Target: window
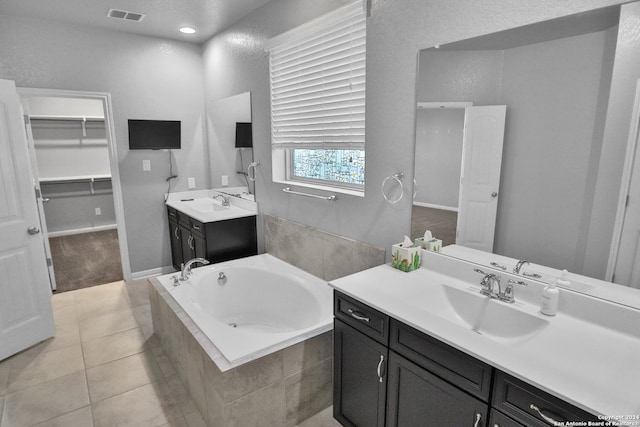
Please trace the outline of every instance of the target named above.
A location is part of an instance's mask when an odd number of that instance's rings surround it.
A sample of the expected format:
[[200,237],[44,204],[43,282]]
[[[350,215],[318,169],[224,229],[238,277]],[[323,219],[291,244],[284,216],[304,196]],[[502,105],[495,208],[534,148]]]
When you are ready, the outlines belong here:
[[271,104],[271,130],[273,157],[273,181],[362,195],[364,191],[365,144],[366,16],[360,1],[332,12],[269,41]]

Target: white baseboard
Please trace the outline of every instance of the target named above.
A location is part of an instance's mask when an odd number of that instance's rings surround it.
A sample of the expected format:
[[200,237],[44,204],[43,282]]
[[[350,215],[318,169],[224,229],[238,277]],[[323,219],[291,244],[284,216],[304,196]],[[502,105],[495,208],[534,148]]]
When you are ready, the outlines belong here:
[[109,224],[107,225],[75,229],[68,230],[54,231],[49,231],[46,236],[50,238],[57,237],[67,236],[94,232],[105,231],[110,230],[117,229],[117,224]]
[[131,277],[132,275],[132,280],[137,280],[157,276],[170,273],[175,272],[174,266],[165,266],[162,267],[146,270],[136,272],[132,272]]
[[414,205],[422,207],[444,210],[449,211],[458,212],[458,208],[456,207],[452,207],[440,205],[418,202],[414,201],[413,204]]

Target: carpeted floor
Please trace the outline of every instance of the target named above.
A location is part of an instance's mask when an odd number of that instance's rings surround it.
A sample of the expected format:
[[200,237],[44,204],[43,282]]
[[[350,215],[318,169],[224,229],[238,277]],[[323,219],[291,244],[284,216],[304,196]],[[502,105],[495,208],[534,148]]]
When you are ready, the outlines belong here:
[[455,243],[456,238],[457,212],[450,211],[419,206],[414,205],[412,209],[412,217],[411,240],[424,235],[425,230],[430,230],[433,236],[442,240],[442,245],[445,246]]
[[116,230],[103,231],[51,238],[49,239],[57,288],[57,293],[123,280],[120,251]]

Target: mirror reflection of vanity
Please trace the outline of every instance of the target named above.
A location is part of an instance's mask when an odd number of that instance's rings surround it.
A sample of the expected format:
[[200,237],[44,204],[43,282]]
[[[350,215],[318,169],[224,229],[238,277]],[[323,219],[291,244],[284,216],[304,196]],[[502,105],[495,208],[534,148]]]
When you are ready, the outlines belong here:
[[[499,188],[493,189],[496,211],[493,253],[511,258],[599,279],[610,278],[609,256],[615,230],[621,182],[640,63],[640,44],[634,37],[633,23],[640,19],[639,2],[610,7],[426,49],[420,52],[417,85],[417,102],[415,176],[417,188],[413,213],[414,225],[411,238],[419,237],[427,227],[445,244],[455,242],[460,197],[459,190],[463,145],[465,102],[474,106],[507,105]],[[638,288],[637,262],[630,272],[614,276],[614,282]],[[598,282],[593,289],[585,292],[597,294],[604,282]],[[472,168],[491,168],[478,161]]]

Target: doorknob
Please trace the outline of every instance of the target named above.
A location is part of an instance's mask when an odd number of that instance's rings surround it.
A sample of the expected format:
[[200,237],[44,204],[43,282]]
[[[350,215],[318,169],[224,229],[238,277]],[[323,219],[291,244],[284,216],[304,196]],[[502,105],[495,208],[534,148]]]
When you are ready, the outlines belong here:
[[491,195],[492,198],[494,198],[498,196],[498,193],[496,192],[492,192]]
[[27,233],[30,235],[34,235],[40,233],[40,229],[39,228],[35,226],[32,226],[27,229]]

